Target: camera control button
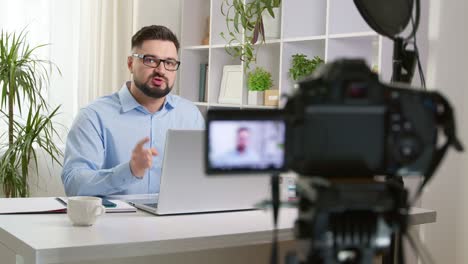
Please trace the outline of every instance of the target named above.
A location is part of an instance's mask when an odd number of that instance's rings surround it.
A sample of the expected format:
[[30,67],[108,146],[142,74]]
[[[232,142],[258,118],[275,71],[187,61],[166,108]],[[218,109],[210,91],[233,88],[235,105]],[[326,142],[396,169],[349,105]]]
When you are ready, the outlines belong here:
[[401,126],[398,124],[393,124],[392,127],[392,131],[397,132],[401,131]]
[[403,124],[403,128],[406,130],[411,130],[412,128],[412,124],[410,122],[406,122]]
[[401,119],[401,115],[399,114],[392,114],[391,116],[391,120],[394,121],[400,121]]
[[422,149],[422,147],[421,143],[418,139],[413,136],[409,135],[408,135],[401,137],[398,143],[398,149],[401,161],[405,163],[410,162],[411,162],[417,158],[418,158],[421,153]]

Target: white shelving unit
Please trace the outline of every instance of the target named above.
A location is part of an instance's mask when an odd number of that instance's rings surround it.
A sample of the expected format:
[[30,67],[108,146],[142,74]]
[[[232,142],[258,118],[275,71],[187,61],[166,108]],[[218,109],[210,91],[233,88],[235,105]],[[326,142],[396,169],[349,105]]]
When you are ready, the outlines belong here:
[[[369,66],[388,71],[391,67],[391,46],[385,44],[380,36],[371,29],[362,18],[355,6],[353,1],[331,0],[283,0],[279,18],[281,25],[280,37],[276,39],[268,39],[265,44],[259,44],[254,47],[258,50],[257,62],[251,64],[251,70],[258,66],[266,69],[272,74],[274,83],[273,89],[279,89],[281,95],[287,95],[292,91],[293,83],[288,74],[291,63],[292,55],[299,53],[305,54],[310,58],[319,56],[326,61],[330,61],[340,58],[363,58]],[[242,88],[242,104],[218,104],[224,65],[243,65],[239,58],[232,58],[225,50],[225,40],[220,36],[220,32],[227,32],[225,18],[220,11],[223,0],[182,0],[181,27],[181,67],[179,76],[180,92],[182,96],[195,102],[203,112],[211,107],[246,108],[275,108],[273,107],[247,105],[246,73],[243,74],[244,78]],[[208,62],[207,102],[199,102],[200,64]],[[201,45],[205,30],[208,16],[210,27],[210,45]],[[389,72],[382,75],[389,79]]]

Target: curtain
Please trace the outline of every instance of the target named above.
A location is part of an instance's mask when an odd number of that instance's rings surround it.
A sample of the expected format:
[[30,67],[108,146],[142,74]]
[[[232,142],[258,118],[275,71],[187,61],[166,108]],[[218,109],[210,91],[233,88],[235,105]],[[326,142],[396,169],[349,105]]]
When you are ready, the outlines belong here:
[[81,0],[79,53],[78,98],[78,109],[85,106],[100,96],[107,95],[118,90],[125,81],[130,79],[130,74],[127,68],[127,57],[130,52],[133,27],[133,0]]

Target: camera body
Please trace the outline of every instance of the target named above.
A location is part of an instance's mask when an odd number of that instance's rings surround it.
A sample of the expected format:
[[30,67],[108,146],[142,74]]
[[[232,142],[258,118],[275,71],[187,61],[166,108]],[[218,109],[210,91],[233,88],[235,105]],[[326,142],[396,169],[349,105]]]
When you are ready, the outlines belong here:
[[[410,89],[408,87],[384,84],[379,81],[377,74],[371,71],[364,61],[344,59],[320,66],[312,76],[296,84],[295,91],[288,99],[284,108],[276,110],[209,110],[207,116],[206,151],[206,169],[208,174],[277,172],[291,170],[303,176],[320,176],[330,178],[370,178],[375,175],[398,176],[416,175],[425,176],[433,173],[449,145],[454,145],[457,150],[463,150],[455,135],[455,125],[452,110],[447,100],[439,92]],[[240,126],[250,129],[258,158],[256,162],[245,158],[237,162],[219,162],[234,157],[222,158],[221,151],[234,137],[234,131]],[[444,147],[438,149],[439,129],[443,129],[447,140]],[[237,147],[232,143],[231,148]]]
[[334,63],[323,65],[312,77],[297,84],[296,92],[288,101],[284,110],[289,126],[287,155],[289,167],[301,175],[317,175],[329,177],[363,177],[377,175],[423,175],[429,169],[435,150],[435,144],[437,140],[438,98],[433,92],[418,91],[384,84],[379,82],[377,74],[373,73],[362,60],[340,60]]

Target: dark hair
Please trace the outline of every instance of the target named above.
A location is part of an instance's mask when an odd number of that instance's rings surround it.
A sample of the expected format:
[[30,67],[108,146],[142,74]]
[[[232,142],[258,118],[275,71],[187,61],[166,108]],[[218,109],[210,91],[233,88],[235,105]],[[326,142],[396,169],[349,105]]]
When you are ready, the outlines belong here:
[[249,128],[247,127],[242,127],[238,128],[237,132],[238,134],[243,131],[250,132]]
[[173,42],[178,52],[180,46],[179,42],[175,34],[168,28],[164,26],[158,25],[150,25],[152,26],[147,26],[140,29],[132,38],[132,49],[135,47],[141,47],[144,41],[149,40],[164,40]]

